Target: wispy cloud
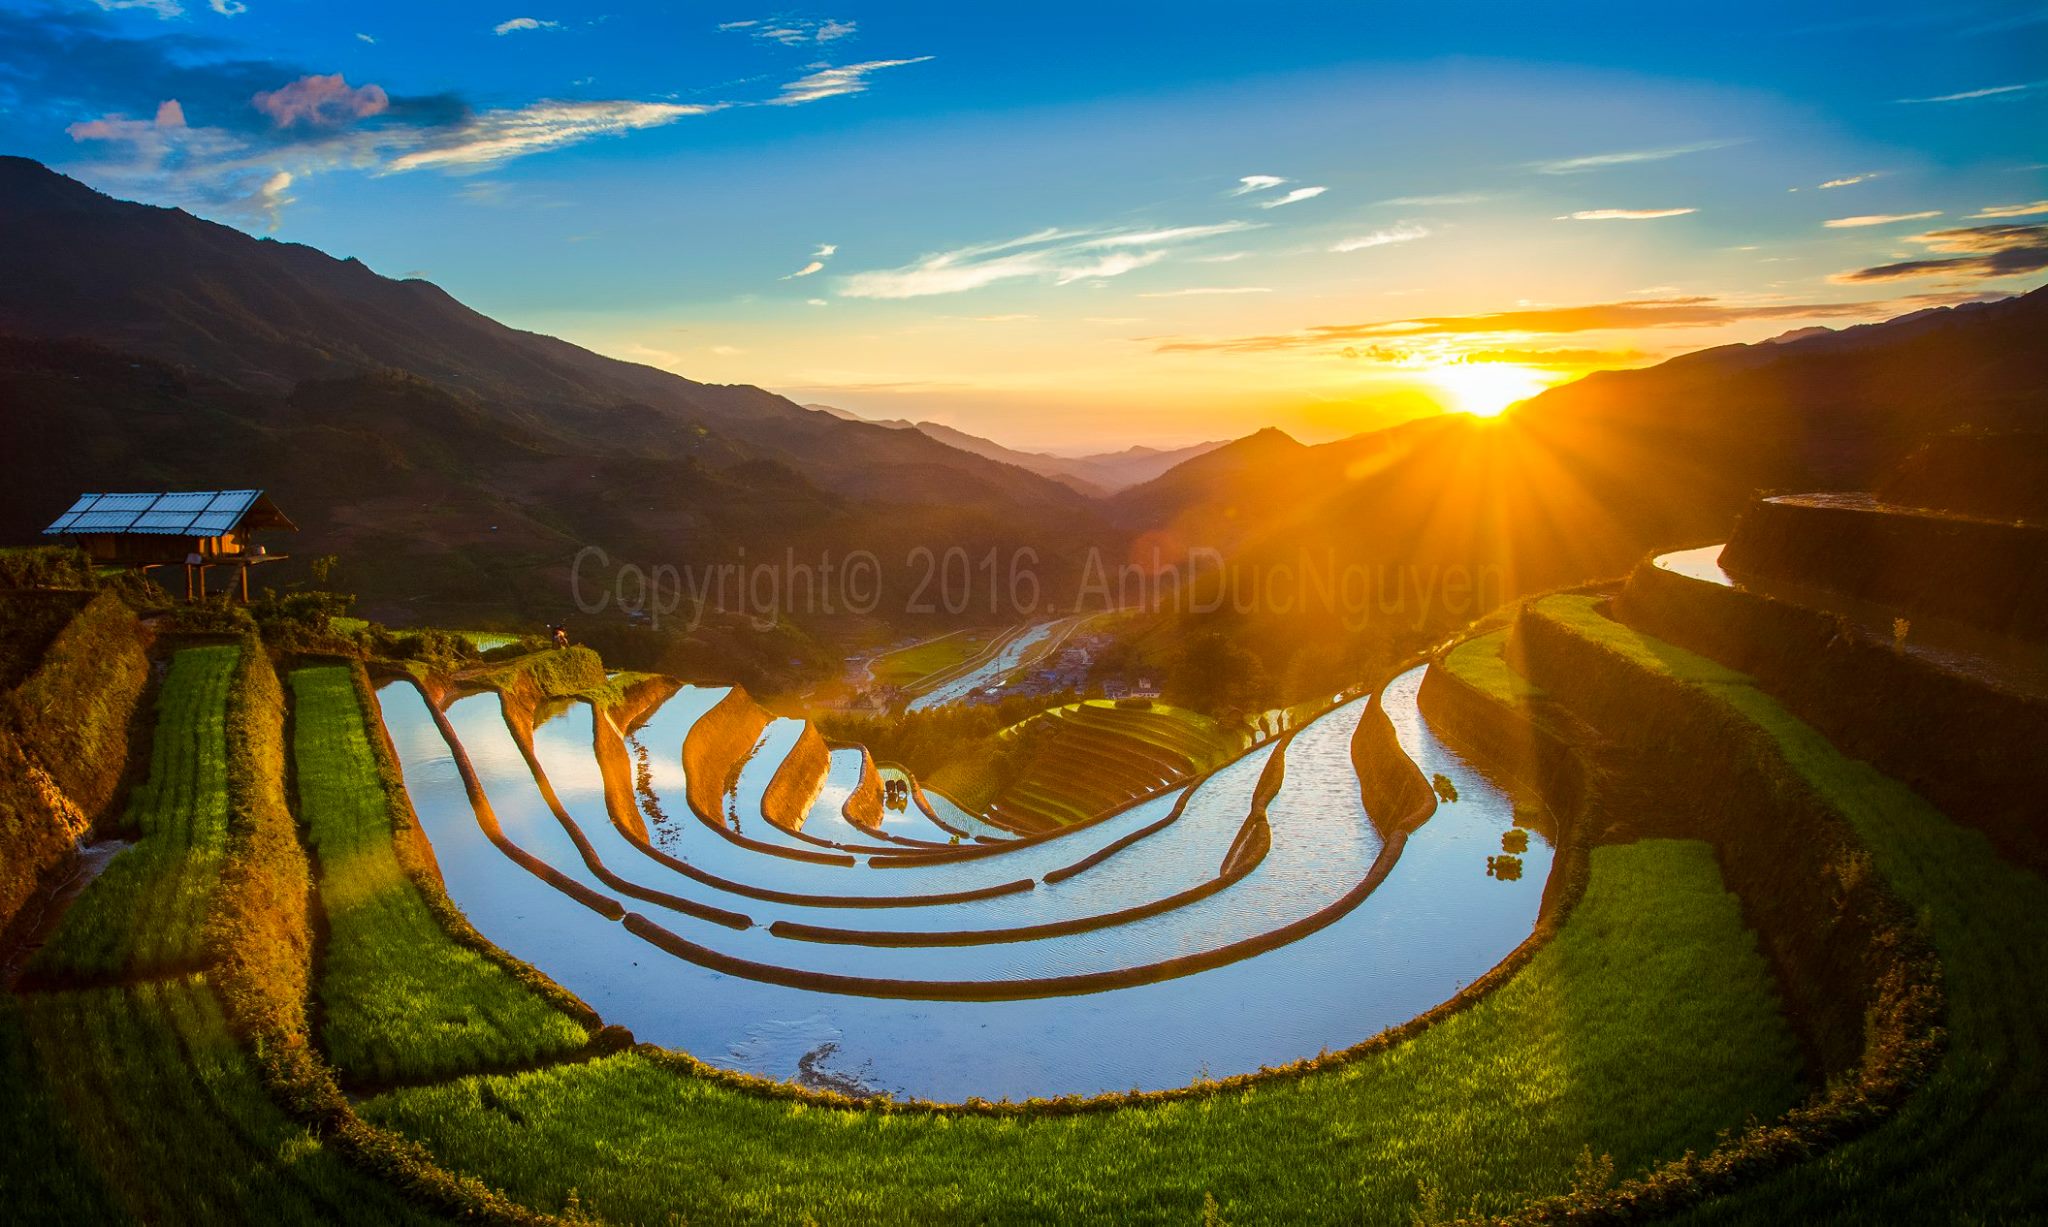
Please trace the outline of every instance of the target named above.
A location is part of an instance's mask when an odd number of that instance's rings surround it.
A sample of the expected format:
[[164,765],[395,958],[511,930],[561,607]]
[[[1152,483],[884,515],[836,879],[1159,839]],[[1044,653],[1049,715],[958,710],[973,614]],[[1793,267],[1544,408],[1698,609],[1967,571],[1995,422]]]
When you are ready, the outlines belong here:
[[1988,206],[1976,213],[1970,215],[1970,219],[2003,219],[2048,214],[2048,199],[2033,202]]
[[518,17],[501,22],[493,28],[494,33],[501,37],[515,32],[548,30],[561,28],[561,24],[555,21],[538,19],[530,17]]
[[377,41],[376,38],[366,33],[359,32],[354,35],[356,39],[366,44],[375,45]]
[[785,280],[807,277],[816,274],[824,269],[826,261],[836,254],[837,244],[819,244],[813,253],[813,257],[805,266],[783,278]]
[[1930,210],[1911,213],[1859,215],[1826,220],[1823,224],[1826,229],[1846,229],[1879,226],[1911,221],[1919,221],[1941,216],[1941,210]]
[[1896,103],[1904,105],[1937,104],[1972,101],[1990,98],[2013,98],[2040,88],[2044,82],[2030,82],[1971,90],[1929,97],[1895,99]]
[[1179,245],[1255,227],[1249,222],[1227,222],[1210,225],[1120,230],[1050,228],[1012,239],[931,254],[899,268],[856,273],[844,279],[839,293],[852,298],[898,299],[964,292],[1005,281],[1032,280],[1061,285],[1116,276],[1163,261]]
[[1686,215],[1698,212],[1693,206],[1656,209],[1630,209],[1610,208],[1580,211],[1558,217],[1554,220],[1591,221],[1630,220],[1652,220]]
[[719,109],[719,104],[686,104],[640,101],[542,101],[526,106],[480,112],[454,133],[391,159],[384,169],[395,173],[430,167],[488,165],[605,136],[667,125],[686,117],[700,115]]
[[1590,332],[1705,327],[1755,321],[1841,318],[1870,319],[1918,308],[1971,300],[1974,294],[1917,295],[1903,300],[1818,303],[1744,303],[1708,296],[1623,301],[1576,306],[1542,307],[1469,315],[1413,317],[1364,323],[1320,325],[1296,332],[1215,339],[1169,339],[1156,345],[1163,352],[1219,351],[1254,352],[1325,349],[1355,342],[1398,342],[1419,337],[1490,337],[1502,334],[1567,335]]
[[1856,185],[1878,177],[1878,172],[1869,172],[1825,181],[1817,185],[1818,189],[1824,190]]
[[1288,182],[1286,178],[1270,175],[1256,174],[1240,177],[1238,186],[1229,194],[1236,196],[1263,191],[1280,186]]
[[884,69],[927,62],[934,58],[928,55],[905,59],[873,61],[836,67],[823,67],[797,80],[784,85],[780,96],[768,100],[769,105],[797,105],[827,98],[864,92],[868,87],[867,76]]
[[1862,283],[1912,279],[1936,276],[1980,280],[2014,276],[2048,269],[2048,225],[1994,225],[1971,228],[1945,229],[1914,236],[1912,241],[1930,249],[1937,257],[1907,261],[1836,274],[1829,279],[1839,283]]
[[1377,203],[1384,205],[1417,207],[1468,205],[1485,202],[1491,198],[1485,194],[1475,192],[1406,196],[1386,199]]
[[1165,299],[1185,297],[1263,294],[1272,292],[1270,287],[1248,286],[1231,286],[1229,287],[1192,287],[1168,291],[1161,291],[1140,293],[1137,297],[1151,299]]
[[1720,139],[1668,147],[1614,152],[1540,161],[1528,164],[1541,174],[1558,175],[1585,173],[1617,166],[1665,160],[1690,154],[1720,149],[1744,143],[1737,139]]
[[1272,209],[1304,201],[1324,194],[1328,189],[1324,186],[1307,186],[1294,189],[1279,197],[1260,201],[1260,208]]
[[769,19],[754,19],[721,23],[716,27],[719,31],[744,33],[754,38],[787,46],[828,43],[851,36],[857,32],[857,22],[825,19],[778,17]]
[[1417,240],[1428,236],[1430,231],[1422,225],[1411,223],[1402,223],[1395,226],[1338,241],[1328,249],[1333,253],[1346,253]]

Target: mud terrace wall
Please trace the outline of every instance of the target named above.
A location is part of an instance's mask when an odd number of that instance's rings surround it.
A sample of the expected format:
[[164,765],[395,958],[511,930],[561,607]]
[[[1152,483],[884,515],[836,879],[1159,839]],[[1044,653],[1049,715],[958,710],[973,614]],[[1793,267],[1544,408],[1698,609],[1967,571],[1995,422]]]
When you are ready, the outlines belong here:
[[48,645],[39,664],[0,701],[0,935],[7,932],[48,875],[67,860],[76,843],[112,810],[127,769],[131,725],[149,676],[145,633],[130,609],[111,592],[88,599]]
[[1745,511],[1721,556],[1721,564],[1732,573],[1749,573],[1822,586],[1902,609],[1912,616],[1939,616],[2035,641],[2048,641],[2048,526],[2002,523],[1952,516],[1904,513],[1849,496],[1814,496],[1815,501],[1760,500]]
[[771,718],[742,687],[736,686],[693,725],[684,740],[682,756],[687,778],[687,800],[693,811],[704,821],[724,830],[724,798]]
[[2048,807],[2048,702],[1951,673],[1917,657],[1855,633],[1827,614],[1758,594],[1696,581],[1646,563],[1636,568],[1615,606],[1630,624],[1753,676],[1796,714],[1825,733],[1837,745],[1911,787],[1953,818],[1983,830],[2005,855],[2039,872],[2048,872],[2048,847],[2042,840]]
[[1866,1016],[1877,1002],[1879,982],[1895,971],[1891,932],[1905,921],[1840,817],[1791,770],[1761,731],[1698,688],[1646,670],[1526,607],[1516,620],[1509,653],[1518,670],[1624,751],[1636,771],[1660,781],[1666,821],[1677,821],[1716,846],[1728,886],[1737,893],[1775,968],[1789,1009],[1806,1034],[1821,1071],[1831,1076],[1856,1067],[1866,1048]]

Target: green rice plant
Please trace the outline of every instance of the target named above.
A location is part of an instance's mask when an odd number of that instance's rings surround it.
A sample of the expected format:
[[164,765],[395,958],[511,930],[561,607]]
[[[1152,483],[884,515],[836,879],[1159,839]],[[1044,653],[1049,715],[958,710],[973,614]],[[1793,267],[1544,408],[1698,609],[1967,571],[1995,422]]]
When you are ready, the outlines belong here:
[[437,1157],[544,1211],[580,1210],[622,1223],[712,1220],[1199,1222],[1207,1207],[1224,1222],[1405,1221],[1425,1211],[1501,1213],[1536,1195],[1563,1192],[1607,1157],[1624,1177],[1686,1150],[1711,1147],[1718,1131],[1780,1112],[1799,1098],[1799,1048],[1776,1002],[1772,975],[1704,843],[1661,841],[1594,850],[1587,893],[1556,935],[1499,989],[1406,1040],[1315,1072],[1111,1111],[1061,1112],[841,1108],[747,1092],[676,1068],[675,1059],[643,1050],[583,1064],[393,1091],[364,1105],[367,1117],[423,1141]]
[[579,1049],[588,1041],[583,1027],[535,995],[505,969],[451,936],[432,913],[394,850],[394,818],[372,751],[365,716],[349,666],[298,668],[289,678],[295,702],[293,745],[300,818],[317,861],[317,890],[329,929],[316,990],[321,1007],[319,1037],[339,1071],[355,1081],[388,1082],[523,1065]]
[[2042,1181],[2040,1106],[2048,1085],[2048,953],[2048,882],[2000,857],[1982,833],[1950,821],[1907,787],[1839,751],[1741,673],[1612,621],[1587,597],[1553,597],[1536,606],[1536,613],[1651,671],[1662,673],[1710,693],[1762,729],[1781,748],[1786,763],[1845,817],[1867,848],[1874,868],[1920,916],[1942,964],[1948,1049],[1932,1077],[1887,1122],[1865,1136],[1695,1212],[1696,1220],[1715,1223],[1770,1220],[1807,1222],[2022,1221],[2048,1215],[2048,1185]]
[[44,1075],[24,1023],[21,1006],[13,996],[0,995],[0,1089],[0,1181],[0,1203],[16,1221],[28,1222],[109,1222],[119,1217],[120,1211],[104,1181],[65,1125],[63,1108]]
[[[46,1113],[63,1120],[68,1138],[120,1202],[124,1214],[94,1214],[91,1219],[126,1218],[144,1222],[371,1223],[427,1221],[397,1191],[356,1171],[275,1106],[229,1028],[206,979],[194,975],[117,988],[30,994],[19,1003],[25,1029],[40,1067]],[[79,1187],[71,1204],[85,1210],[104,1206],[104,1191]],[[26,1208],[10,1201],[10,1214]]]
[[204,926],[226,852],[229,814],[226,730],[227,701],[241,649],[230,644],[182,649],[174,657],[157,701],[157,719],[149,777],[131,796],[124,825],[137,835],[136,845],[120,853],[68,911],[55,934],[31,962],[31,974],[39,980],[86,981],[197,969],[204,957]]

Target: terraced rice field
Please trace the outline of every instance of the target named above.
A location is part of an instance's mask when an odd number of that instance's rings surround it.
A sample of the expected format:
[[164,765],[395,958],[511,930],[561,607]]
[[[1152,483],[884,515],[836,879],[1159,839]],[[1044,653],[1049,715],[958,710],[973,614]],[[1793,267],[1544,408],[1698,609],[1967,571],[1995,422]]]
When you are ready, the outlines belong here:
[[1024,832],[1052,831],[1086,821],[1223,762],[1242,748],[1243,737],[1223,731],[1211,719],[1170,707],[1126,708],[1098,700],[1064,707],[1034,718],[1009,736],[1032,735],[1036,748],[1018,779],[997,791],[986,810],[988,818],[1003,827]]
[[583,1027],[548,1004],[484,954],[452,937],[401,862],[393,841],[402,835],[379,774],[351,671],[346,665],[297,669],[289,678],[295,703],[294,753],[299,815],[318,865],[317,886],[328,930],[317,993],[321,1011],[320,1037],[333,1063],[347,1077],[382,1083],[521,1065],[581,1048],[588,1040]]
[[133,831],[136,843],[119,854],[67,912],[60,926],[31,962],[30,972],[35,979],[86,982],[196,969],[202,958],[204,921],[222,865],[227,840],[226,719],[228,695],[241,650],[233,645],[186,648],[174,654],[157,700],[156,726],[148,780],[133,793],[123,825]]
[[18,1020],[0,1019],[13,1036],[0,1045],[34,1052],[40,1084],[17,1083],[42,1128],[62,1127],[62,1142],[49,1134],[8,1137],[11,1170],[22,1171],[14,1156],[39,1155],[50,1166],[32,1170],[36,1180],[9,1191],[8,1210],[26,1221],[59,1221],[76,1214],[80,1221],[408,1223],[434,1221],[413,1208],[401,1192],[352,1168],[269,1100],[255,1069],[233,1035],[205,978],[176,976],[133,986],[30,994],[20,1001]]
[[[451,895],[483,932],[639,1036],[742,1071],[929,1098],[1083,1093],[1171,1085],[1285,1063],[1362,1040],[1445,999],[1509,954],[1532,930],[1552,852],[1536,840],[1520,880],[1490,878],[1486,865],[1514,824],[1510,797],[1436,738],[1413,707],[1417,669],[1387,688],[1382,715],[1362,699],[1331,709],[1283,745],[1268,742],[1202,779],[1058,836],[961,845],[880,841],[832,814],[857,778],[857,753],[838,754],[801,838],[762,819],[760,801],[799,725],[770,723],[737,764],[703,763],[734,783],[711,821],[690,810],[681,744],[724,693],[683,688],[630,733],[646,754],[645,779],[607,781],[595,739],[619,734],[581,702],[540,722],[526,748],[496,695],[460,698],[446,712],[450,741],[412,686],[386,687],[381,700],[422,826],[432,839]],[[1463,800],[1397,840],[1384,833],[1399,815],[1367,813],[1349,754],[1354,731],[1366,716],[1390,720],[1418,772],[1455,777]],[[1188,745],[1188,724],[1162,713],[1089,708],[1072,715],[1080,724],[1140,722],[1158,745]],[[462,776],[467,766],[515,860],[485,833]],[[931,797],[938,822],[967,821]],[[824,848],[821,832],[860,835]],[[1201,1005],[1213,1000],[1239,1003],[1223,1015]]]
[[1643,671],[1670,677],[1706,692],[1769,735],[1790,765],[1851,823],[1868,848],[1876,868],[1918,913],[1941,958],[1947,999],[1947,1052],[1932,1080],[1889,1121],[1865,1137],[1698,1213],[1703,1222],[1745,1222],[1763,1217],[1848,1223],[1932,1221],[1967,1203],[1977,1221],[2028,1221],[2048,1211],[2039,1150],[2013,1141],[2039,1135],[2039,1103],[2047,1088],[2042,1057],[2048,1050],[2048,995],[2022,987],[2048,984],[2048,882],[2000,857],[1982,834],[1952,822],[1907,788],[1842,753],[1741,674],[1606,618],[1587,597],[1553,597],[1536,607],[1550,621],[1622,655]]

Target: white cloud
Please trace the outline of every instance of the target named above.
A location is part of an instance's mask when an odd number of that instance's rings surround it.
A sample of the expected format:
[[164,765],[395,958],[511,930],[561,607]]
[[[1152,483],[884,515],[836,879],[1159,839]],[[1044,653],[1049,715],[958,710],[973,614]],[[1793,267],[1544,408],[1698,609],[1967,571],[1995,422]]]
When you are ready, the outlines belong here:
[[1903,214],[1882,214],[1854,216],[1827,220],[1823,223],[1825,228],[1838,229],[1872,227],[1910,221],[1916,221],[1941,216],[1941,210],[1932,210]]
[[1289,180],[1277,176],[1257,174],[1240,177],[1238,188],[1232,190],[1231,195],[1242,195],[1262,191],[1285,184]]
[[1152,299],[1162,299],[1184,297],[1227,295],[1261,294],[1273,292],[1269,287],[1243,286],[1231,287],[1193,287],[1175,290],[1141,293],[1137,297]]
[[366,33],[359,33],[354,36],[360,41],[366,44],[375,45],[377,41],[374,37]]
[[268,230],[275,231],[281,219],[282,210],[296,199],[285,194],[294,182],[292,172],[280,170],[265,180],[259,188],[252,203],[255,211],[266,220]]
[[1621,209],[1601,209],[1580,211],[1559,217],[1554,220],[1594,221],[1615,220],[1652,220],[1696,213],[1696,207],[1674,208],[1641,210]]
[[1009,280],[1032,280],[1059,285],[1118,276],[1165,260],[1176,246],[1254,227],[1248,222],[1235,221],[1217,224],[1144,230],[1046,229],[1017,238],[928,255],[900,268],[855,273],[844,280],[840,293],[853,298],[899,299],[970,291]]
[[383,168],[388,172],[403,172],[431,166],[471,166],[491,164],[603,136],[662,126],[719,109],[721,104],[676,104],[625,100],[577,102],[546,100],[526,106],[481,112],[446,136],[429,133],[425,146],[396,156]]
[[1426,227],[1412,223],[1401,223],[1396,226],[1341,240],[1328,249],[1333,253],[1347,253],[1382,246],[1412,241],[1428,236],[1430,232]]
[[495,34],[501,36],[520,31],[535,31],[561,28],[561,24],[555,21],[543,20],[527,17],[518,17],[501,22],[493,28]]
[[247,12],[247,5],[239,0],[209,0],[209,7],[217,14],[229,17],[237,16]]
[[1833,179],[1819,184],[1818,188],[1824,190],[1856,185],[1878,177],[1877,172],[1871,172]]
[[2042,86],[2043,82],[2031,82],[1972,90],[1929,97],[1896,99],[1895,103],[1908,105],[1923,104],[1935,104],[1968,101],[1994,97],[2008,97],[2032,91]]
[[183,15],[185,10],[179,0],[94,0],[97,6],[104,11],[112,11],[140,9],[155,13],[160,19],[169,20]]
[[826,262],[837,252],[837,244],[819,244],[813,253],[811,261],[798,270],[781,278],[787,280],[811,276],[823,270]]
[[1310,186],[1295,189],[1282,196],[1260,202],[1260,208],[1272,209],[1314,198],[1329,190],[1324,186]]
[[804,77],[784,85],[780,96],[767,100],[769,105],[796,105],[826,98],[863,92],[869,87],[866,78],[869,74],[883,69],[928,62],[933,56],[921,56],[916,58],[876,61],[835,67],[824,67]]
[[1742,143],[1738,140],[1722,139],[1660,148],[1607,153],[1535,162],[1529,165],[1540,173],[1553,175],[1574,174],[1599,170],[1614,166],[1665,160],[1694,153],[1715,150]]
[[1989,206],[1969,216],[1973,219],[2000,219],[2031,216],[2048,213],[2048,199],[2034,202]]
[[719,23],[716,28],[722,32],[743,32],[754,38],[787,46],[827,43],[851,36],[857,32],[857,22],[841,20],[779,17],[770,19],[756,19]]
[[813,307],[825,307],[829,305],[827,300],[819,298],[806,299],[806,304]]

